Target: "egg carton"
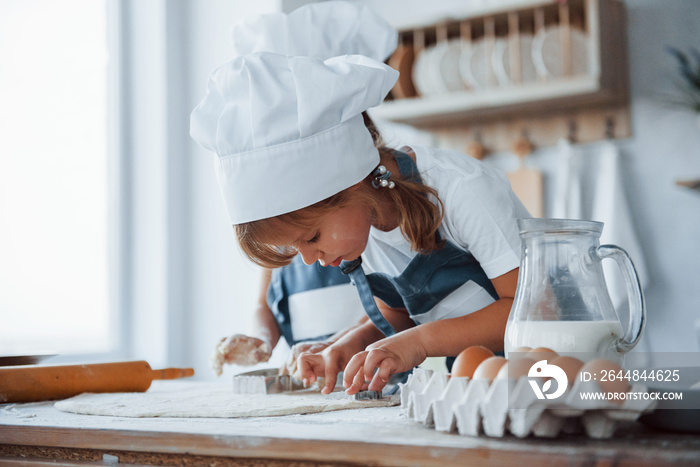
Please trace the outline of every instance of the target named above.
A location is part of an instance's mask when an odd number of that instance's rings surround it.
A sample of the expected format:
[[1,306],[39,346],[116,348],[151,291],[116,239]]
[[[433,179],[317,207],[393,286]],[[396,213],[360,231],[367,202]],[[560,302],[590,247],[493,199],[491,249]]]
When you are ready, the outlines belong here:
[[[652,411],[656,405],[655,400],[627,399],[621,404],[602,399],[581,399],[580,393],[603,393],[596,381],[577,381],[558,399],[537,399],[527,377],[517,379],[497,379],[490,383],[486,380],[471,380],[465,377],[454,377],[427,369],[417,368],[401,386],[401,408],[404,416],[443,432],[454,433],[467,436],[478,436],[482,434],[492,437],[502,437],[508,432],[521,439],[530,435],[553,438],[562,433],[583,433],[594,439],[610,438],[621,424],[635,421],[643,414]],[[642,385],[631,385],[630,392],[646,392],[647,388]],[[518,408],[509,407],[509,394],[511,399],[518,401]]]

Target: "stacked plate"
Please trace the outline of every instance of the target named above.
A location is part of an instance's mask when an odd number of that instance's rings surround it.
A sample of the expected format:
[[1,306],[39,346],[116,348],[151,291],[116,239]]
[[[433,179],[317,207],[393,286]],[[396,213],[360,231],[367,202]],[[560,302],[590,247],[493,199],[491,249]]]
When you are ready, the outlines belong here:
[[[562,37],[565,33],[563,27],[555,26],[544,30],[537,34],[532,43],[532,58],[534,66],[539,76],[545,79],[558,78],[565,75],[564,64],[564,52],[562,46]],[[588,68],[588,37],[586,33],[577,28],[570,28],[572,75],[584,74]]]
[[503,86],[519,82],[525,83],[537,80],[537,72],[534,63],[532,55],[534,39],[533,35],[527,34],[519,35],[519,49],[520,55],[519,59],[520,69],[520,76],[517,80],[514,71],[515,68],[511,69],[511,41],[505,39],[497,41],[494,48],[493,57],[493,66],[499,85]]
[[[455,39],[441,42],[426,48],[419,52],[412,63],[412,76],[417,94],[421,96],[431,96],[499,86],[501,87],[563,77],[567,74],[564,65],[566,55],[562,47],[565,29],[559,26],[553,26],[542,30],[535,35],[525,33],[518,35],[518,42],[514,42],[507,37],[499,37],[492,41],[481,39],[471,42]],[[585,74],[588,69],[589,55],[589,41],[586,32],[576,28],[569,28],[570,42],[571,71],[573,75]],[[517,45],[519,55],[511,58],[511,48]],[[517,66],[520,72],[515,72]]]
[[413,80],[419,95],[426,96],[462,91],[469,89],[460,72],[460,58],[463,54],[467,43],[458,39],[439,43],[431,47],[426,48],[419,53],[413,67]]

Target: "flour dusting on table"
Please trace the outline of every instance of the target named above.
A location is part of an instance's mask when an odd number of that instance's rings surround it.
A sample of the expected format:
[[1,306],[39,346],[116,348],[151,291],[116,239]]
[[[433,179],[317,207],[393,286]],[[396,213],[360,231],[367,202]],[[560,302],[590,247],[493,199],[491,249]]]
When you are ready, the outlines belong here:
[[307,414],[332,411],[373,407],[384,407],[398,405],[399,399],[395,397],[373,400],[358,401],[341,391],[337,391],[328,395],[323,395],[317,390],[304,390],[281,394],[259,395],[234,394],[231,388],[215,385],[164,392],[84,394],[54,403],[56,408],[61,411],[87,415],[100,415],[126,417],[228,418],[265,417],[298,414]]

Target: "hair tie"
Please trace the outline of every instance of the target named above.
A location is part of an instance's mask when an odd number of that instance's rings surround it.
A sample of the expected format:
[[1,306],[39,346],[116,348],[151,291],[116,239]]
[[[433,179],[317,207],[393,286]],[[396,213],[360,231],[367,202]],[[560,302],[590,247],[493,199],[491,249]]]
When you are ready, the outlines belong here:
[[372,181],[372,186],[376,189],[383,187],[387,187],[392,190],[395,186],[395,182],[388,180],[392,173],[386,169],[386,167],[380,164],[372,173],[373,180]]

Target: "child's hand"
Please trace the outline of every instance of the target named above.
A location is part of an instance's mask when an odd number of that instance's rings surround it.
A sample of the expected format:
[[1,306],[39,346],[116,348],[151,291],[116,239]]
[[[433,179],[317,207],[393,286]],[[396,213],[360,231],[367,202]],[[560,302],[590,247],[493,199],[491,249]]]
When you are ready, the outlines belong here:
[[298,343],[292,346],[290,353],[284,364],[280,369],[280,375],[290,375],[297,379],[302,379],[300,373],[297,363],[298,357],[302,354],[317,354],[321,352],[331,345],[331,343],[323,341],[321,342],[316,341],[312,342],[304,342]]
[[381,391],[388,381],[392,374],[406,371],[422,363],[427,357],[426,352],[418,345],[409,338],[410,331],[405,331],[372,344],[364,351],[354,355],[344,370],[343,385],[346,389],[347,394],[352,395],[362,390],[367,389],[371,391]]
[[311,384],[324,377],[325,379],[321,393],[328,394],[334,390],[337,381],[337,377],[353,353],[346,346],[334,344],[325,349],[322,353],[318,354],[302,353],[297,360],[297,365],[301,378],[305,385]]
[[256,338],[240,334],[236,334],[226,338],[222,338],[216,346],[214,352],[210,358],[210,365],[215,374],[219,377],[222,373],[223,364],[236,364],[244,366],[248,366],[269,360],[271,353],[271,347],[266,341]]
[[296,360],[302,353],[316,354],[320,353],[330,346],[331,344],[330,342],[322,341],[315,341],[311,342],[302,342],[295,344],[291,349],[291,353]]

